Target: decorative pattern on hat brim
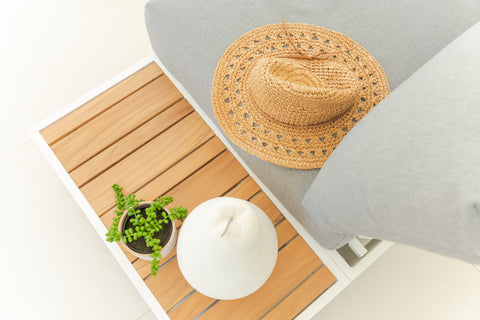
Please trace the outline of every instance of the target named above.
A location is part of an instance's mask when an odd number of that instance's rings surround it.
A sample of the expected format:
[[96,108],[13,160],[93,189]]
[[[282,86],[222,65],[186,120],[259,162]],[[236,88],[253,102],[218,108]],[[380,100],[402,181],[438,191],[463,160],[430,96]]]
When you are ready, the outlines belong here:
[[[320,168],[350,129],[390,92],[386,75],[377,60],[364,48],[348,37],[340,33],[313,25],[289,23],[285,25],[277,24],[264,26],[250,31],[239,38],[225,51],[218,63],[212,85],[212,102],[215,116],[227,136],[240,147],[261,159],[289,168],[306,169]],[[277,58],[293,59],[308,69],[315,70],[323,60],[343,64],[358,78],[359,92],[350,108],[331,120],[311,125],[293,125],[274,119],[263,111],[252,98],[247,85],[251,70],[257,62]],[[298,49],[306,56],[321,54],[322,59],[308,59],[294,58],[299,56]],[[285,31],[285,26],[288,33],[289,40]],[[292,44],[297,47],[292,49]]]

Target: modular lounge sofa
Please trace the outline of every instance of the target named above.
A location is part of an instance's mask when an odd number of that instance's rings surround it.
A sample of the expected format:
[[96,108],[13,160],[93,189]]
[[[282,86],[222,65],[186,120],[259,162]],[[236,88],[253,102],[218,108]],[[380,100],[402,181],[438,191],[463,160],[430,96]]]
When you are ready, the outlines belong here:
[[212,78],[219,58],[228,46],[241,35],[257,27],[281,22],[282,16],[288,22],[315,24],[340,32],[361,43],[380,63],[386,72],[392,93],[377,106],[350,131],[320,170],[300,170],[284,168],[259,159],[230,143],[229,148],[277,201],[323,247],[330,250],[338,249],[359,235],[413,245],[480,264],[480,103],[480,2],[475,0],[450,1],[446,0],[405,1],[381,0],[361,2],[352,0],[298,1],[229,1],[213,0],[181,1],[151,0],[146,5],[146,23],[153,49],[159,61],[180,85],[182,92],[220,136],[221,130],[214,116],[210,98]]

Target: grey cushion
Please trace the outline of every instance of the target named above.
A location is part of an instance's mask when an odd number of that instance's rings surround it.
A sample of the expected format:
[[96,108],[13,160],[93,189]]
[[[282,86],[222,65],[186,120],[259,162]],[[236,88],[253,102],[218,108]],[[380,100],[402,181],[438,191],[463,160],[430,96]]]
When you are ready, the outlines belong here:
[[[318,25],[346,34],[366,47],[379,61],[385,70],[393,90],[435,54],[468,28],[480,19],[480,0],[431,0],[417,1],[375,0],[369,1],[347,0],[303,0],[295,1],[285,0],[275,1],[255,0],[233,1],[213,0],[179,1],[151,0],[146,4],[146,22],[153,49],[161,61],[180,82],[216,125],[210,99],[211,83],[217,62],[224,51],[239,36],[254,28],[273,23],[280,23],[283,16],[287,22],[300,22]],[[284,168],[261,160],[235,147],[236,151],[250,168],[288,209],[325,248],[333,248],[341,245],[351,237],[344,233],[326,229],[314,222],[300,203],[319,170],[298,170]]]
[[329,231],[354,233],[413,245],[480,264],[480,23],[477,24],[443,50],[401,85],[351,131],[327,161],[305,197],[304,205],[312,214],[314,220]]

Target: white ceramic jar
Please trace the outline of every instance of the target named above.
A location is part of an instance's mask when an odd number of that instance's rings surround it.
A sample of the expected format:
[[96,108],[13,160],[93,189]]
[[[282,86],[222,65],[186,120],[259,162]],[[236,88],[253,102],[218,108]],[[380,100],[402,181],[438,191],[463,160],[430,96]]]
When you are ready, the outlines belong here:
[[203,294],[216,299],[236,299],[249,295],[261,287],[269,277],[273,270],[276,262],[278,251],[278,245],[276,231],[270,219],[260,208],[250,202],[234,198],[222,197],[209,200],[201,204],[190,213],[182,225],[177,245],[177,256],[180,269],[186,280],[198,291]]

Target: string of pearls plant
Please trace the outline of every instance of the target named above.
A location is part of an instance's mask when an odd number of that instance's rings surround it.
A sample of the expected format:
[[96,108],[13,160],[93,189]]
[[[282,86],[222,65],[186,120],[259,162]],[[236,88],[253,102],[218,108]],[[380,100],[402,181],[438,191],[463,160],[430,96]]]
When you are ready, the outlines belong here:
[[[155,233],[164,228],[170,221],[179,220],[183,221],[187,214],[187,210],[181,206],[169,208],[167,213],[163,208],[173,202],[173,197],[160,197],[153,201],[150,206],[145,209],[145,215],[137,208],[142,200],[137,200],[134,194],[123,195],[121,187],[117,184],[111,186],[115,193],[116,201],[116,208],[112,223],[106,235],[106,240],[110,242],[122,241],[125,243],[132,242],[143,237],[146,244],[153,252],[149,255],[152,259],[151,264],[151,274],[156,275],[160,267],[159,260],[163,257],[160,253],[162,247],[160,244],[161,240],[155,237]],[[119,227],[120,220],[125,211],[126,211],[133,226],[123,231]]]

